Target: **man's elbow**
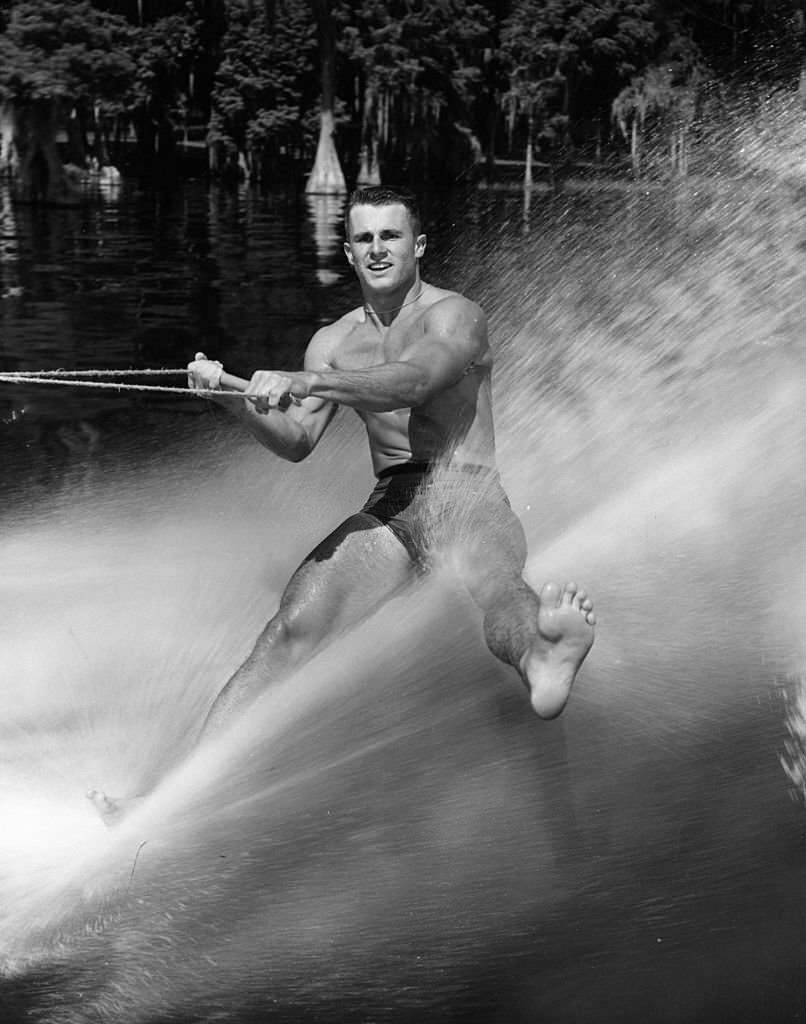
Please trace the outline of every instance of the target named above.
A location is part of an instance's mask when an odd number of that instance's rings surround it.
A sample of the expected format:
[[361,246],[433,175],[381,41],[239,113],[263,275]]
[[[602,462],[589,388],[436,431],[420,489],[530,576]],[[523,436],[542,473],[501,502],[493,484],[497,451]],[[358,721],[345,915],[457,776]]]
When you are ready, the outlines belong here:
[[299,463],[305,460],[311,453],[315,446],[311,439],[306,432],[302,432],[301,436],[291,439],[287,439],[281,444],[274,449],[277,454],[284,459],[293,463]]
[[415,408],[427,403],[441,390],[435,383],[428,374],[424,373],[409,381],[404,399],[401,403],[401,407],[408,407]]
[[284,458],[293,463],[299,463],[305,460],[311,453],[312,449],[310,445],[296,445],[291,450],[284,454]]
[[314,446],[307,436],[292,440],[287,439],[281,440],[274,436],[260,432],[254,432],[256,438],[261,444],[275,455],[286,461],[294,463],[300,463],[310,455]]

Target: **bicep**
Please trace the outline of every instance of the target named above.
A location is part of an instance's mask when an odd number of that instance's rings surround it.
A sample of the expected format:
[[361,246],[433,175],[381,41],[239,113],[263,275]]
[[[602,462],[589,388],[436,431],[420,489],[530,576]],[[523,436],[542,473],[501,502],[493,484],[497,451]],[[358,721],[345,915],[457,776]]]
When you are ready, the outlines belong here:
[[[308,396],[296,404],[289,407],[286,414],[303,427],[308,435],[312,446],[316,445],[338,409],[338,404],[316,396]],[[317,333],[306,350],[304,361],[304,370],[316,372],[331,369],[327,360],[327,344]]]
[[486,318],[479,307],[469,304],[458,311],[436,310],[434,314],[425,318],[423,333],[408,345],[400,360],[420,368],[427,377],[429,385],[438,390],[454,383],[463,375],[471,364],[479,360],[488,348]]

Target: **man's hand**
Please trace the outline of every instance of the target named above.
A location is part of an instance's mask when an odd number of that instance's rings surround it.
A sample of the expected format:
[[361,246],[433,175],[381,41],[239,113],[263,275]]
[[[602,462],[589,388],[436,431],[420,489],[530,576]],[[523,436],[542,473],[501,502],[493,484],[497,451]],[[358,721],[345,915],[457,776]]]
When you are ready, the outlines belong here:
[[297,405],[301,399],[308,396],[314,383],[316,375],[307,371],[289,372],[262,370],[253,373],[244,395],[252,399],[256,412],[266,413],[273,409],[286,410],[293,400]]
[[197,352],[194,360],[187,365],[188,379],[188,387],[194,390],[204,391],[211,390],[215,391],[221,389],[221,377],[223,370],[221,362],[208,359],[203,352]]

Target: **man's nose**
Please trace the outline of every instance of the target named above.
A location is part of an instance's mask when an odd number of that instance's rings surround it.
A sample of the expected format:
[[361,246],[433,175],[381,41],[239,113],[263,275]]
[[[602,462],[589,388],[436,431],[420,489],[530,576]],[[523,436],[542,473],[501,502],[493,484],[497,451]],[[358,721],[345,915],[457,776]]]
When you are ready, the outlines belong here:
[[376,255],[383,254],[386,250],[384,241],[382,240],[380,236],[375,236],[372,241],[371,248],[371,254]]

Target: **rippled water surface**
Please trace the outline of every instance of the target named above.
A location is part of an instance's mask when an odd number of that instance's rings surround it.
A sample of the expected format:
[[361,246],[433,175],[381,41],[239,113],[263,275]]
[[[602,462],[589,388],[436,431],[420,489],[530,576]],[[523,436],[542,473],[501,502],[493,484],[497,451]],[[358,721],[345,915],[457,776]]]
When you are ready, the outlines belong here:
[[[55,1022],[338,1021],[658,1022],[801,1020],[806,1008],[802,967],[804,855],[803,615],[806,602],[804,370],[806,179],[803,114],[784,100],[725,136],[737,158],[728,172],[715,152],[713,176],[676,187],[535,195],[526,214],[518,194],[476,191],[429,198],[426,278],[476,297],[487,309],[499,361],[495,384],[502,477],[530,538],[529,579],[580,578],[597,600],[598,638],[567,711],[556,723],[537,722],[514,678],[485,651],[476,613],[446,569],[381,611],[271,693],[214,745],[187,756],[211,700],[269,618],[288,575],[316,540],[361,502],[371,478],[359,428],[346,410],[308,463],[286,466],[242,438],[224,414],[186,396],[0,384],[3,499],[0,541],[0,765],[0,1007],[8,1019]],[[261,365],[297,365],[309,334],[358,298],[340,253],[338,205],[190,186],[166,197],[124,188],[69,211],[40,211],[3,202],[0,226],[0,369],[181,367],[198,347],[242,375]],[[129,796],[160,783],[117,829],[103,826],[83,794],[94,787]]]

